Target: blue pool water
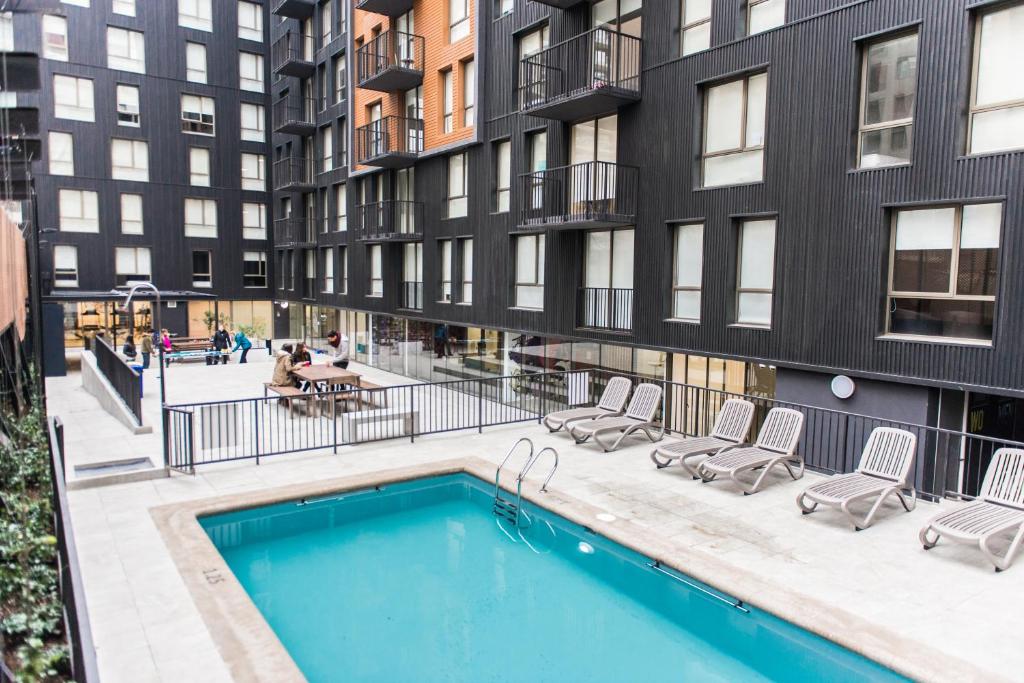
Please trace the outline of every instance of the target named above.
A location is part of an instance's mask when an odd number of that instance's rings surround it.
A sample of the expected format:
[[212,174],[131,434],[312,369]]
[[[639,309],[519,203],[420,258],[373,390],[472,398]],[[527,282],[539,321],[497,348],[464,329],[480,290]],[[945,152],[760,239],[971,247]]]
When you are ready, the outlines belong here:
[[300,504],[293,502],[206,517],[200,523],[309,681],[417,681],[599,682],[654,681],[893,681],[905,679],[873,662],[752,607],[748,614],[649,568],[648,559],[553,514],[527,505],[532,522],[522,541],[513,529],[501,530],[491,510],[493,488],[471,476],[461,474],[414,481]]

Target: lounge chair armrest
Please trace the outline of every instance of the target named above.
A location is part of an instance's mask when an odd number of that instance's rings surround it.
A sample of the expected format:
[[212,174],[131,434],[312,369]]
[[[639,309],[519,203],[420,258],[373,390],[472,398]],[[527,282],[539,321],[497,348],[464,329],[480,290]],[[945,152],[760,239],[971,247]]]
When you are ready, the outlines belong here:
[[749,442],[744,442],[740,443],[734,444],[726,446],[713,452],[712,455],[716,455],[732,450],[741,448],[745,448],[753,446],[753,444]]

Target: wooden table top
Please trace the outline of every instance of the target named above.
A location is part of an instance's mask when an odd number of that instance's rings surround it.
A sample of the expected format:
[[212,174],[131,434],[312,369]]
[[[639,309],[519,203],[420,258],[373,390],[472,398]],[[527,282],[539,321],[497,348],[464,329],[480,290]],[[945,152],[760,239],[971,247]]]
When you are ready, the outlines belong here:
[[306,381],[315,382],[325,382],[338,384],[343,383],[359,384],[360,374],[331,365],[310,365],[293,370],[292,374]]

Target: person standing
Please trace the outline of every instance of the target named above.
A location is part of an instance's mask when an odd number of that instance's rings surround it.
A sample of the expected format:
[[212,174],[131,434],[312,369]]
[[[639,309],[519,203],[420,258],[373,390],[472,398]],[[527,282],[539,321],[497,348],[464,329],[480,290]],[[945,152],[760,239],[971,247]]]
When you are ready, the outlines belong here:
[[[229,334],[225,329],[224,325],[220,324],[213,337],[213,346],[215,351],[219,352],[220,356],[220,360],[222,364],[227,364],[228,360],[228,354],[231,347],[231,338]],[[214,356],[213,365],[217,364],[217,358]]]
[[123,346],[122,351],[127,360],[134,361],[136,357],[137,353],[136,347],[134,342],[134,338],[132,335],[128,335]]
[[331,360],[332,365],[343,369],[347,369],[349,362],[349,340],[347,336],[334,330],[330,330],[327,335],[328,347],[326,351]]
[[243,364],[247,362],[247,354],[252,346],[251,342],[243,332],[240,330],[234,334],[235,345],[231,352],[241,349],[242,352],[240,357],[239,364]]
[[153,336],[151,330],[145,330],[140,343],[140,352],[142,356],[143,364],[143,371],[149,368],[153,351]]

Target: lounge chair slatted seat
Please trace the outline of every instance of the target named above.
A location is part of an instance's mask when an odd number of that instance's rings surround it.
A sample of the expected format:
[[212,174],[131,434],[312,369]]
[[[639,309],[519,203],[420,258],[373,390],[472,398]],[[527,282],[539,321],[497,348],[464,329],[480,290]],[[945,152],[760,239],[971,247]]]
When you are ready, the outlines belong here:
[[[578,444],[583,443],[592,437],[606,452],[616,450],[626,437],[640,430],[652,441],[660,440],[664,433],[664,426],[655,429],[654,417],[661,405],[662,391],[660,386],[644,382],[636,387],[625,415],[616,417],[609,417],[572,423],[568,428],[570,434]],[[615,433],[620,433],[614,443],[609,444],[601,437]]]
[[[806,488],[797,498],[797,503],[804,514],[810,514],[820,504],[840,508],[857,531],[870,527],[880,506],[888,496],[895,495],[906,511],[914,510],[917,494],[907,481],[916,451],[916,435],[904,430],[880,427],[872,431],[864,448],[858,468],[852,473],[835,476]],[[864,516],[859,517],[850,510],[851,504],[877,496],[877,500]],[[901,490],[910,488],[910,495],[905,497]]]
[[[746,495],[756,493],[760,488],[769,472],[777,465],[782,465],[794,480],[803,476],[804,464],[802,456],[795,453],[802,429],[804,416],[800,411],[783,408],[773,408],[769,412],[753,446],[741,445],[726,447],[697,466],[697,473],[706,484],[720,475],[728,476]],[[761,468],[761,473],[752,484],[743,481],[738,475]]]
[[622,415],[633,383],[625,377],[618,376],[612,378],[608,383],[603,392],[600,400],[596,406],[567,409],[551,413],[543,419],[543,424],[552,432],[556,432],[577,421]]
[[[919,534],[919,538],[925,550],[935,547],[941,536],[965,543],[976,543],[983,554],[994,565],[997,572],[1007,569],[1012,563],[1024,539],[1024,449],[1003,447],[996,451],[988,468],[977,500],[969,504],[938,515],[929,521]],[[998,554],[991,544],[995,537],[1012,534],[1009,546],[1002,555]]]
[[660,445],[650,453],[651,459],[659,469],[666,467],[677,461],[694,478],[699,478],[692,462],[695,458],[713,453],[723,448],[741,443],[747,438],[754,411],[753,403],[740,399],[728,399],[722,405],[710,435],[702,437],[686,437],[682,440]]

